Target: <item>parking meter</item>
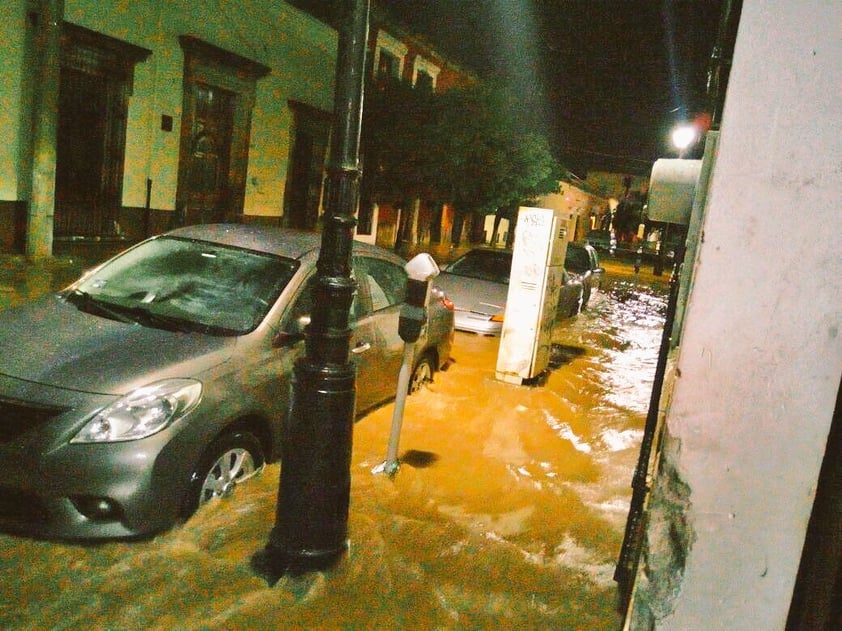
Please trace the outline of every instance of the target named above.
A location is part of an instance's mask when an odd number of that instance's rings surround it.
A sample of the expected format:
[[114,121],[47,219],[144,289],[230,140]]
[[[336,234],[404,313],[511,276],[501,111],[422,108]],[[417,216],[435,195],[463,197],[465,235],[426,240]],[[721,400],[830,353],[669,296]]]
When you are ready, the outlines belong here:
[[397,457],[398,445],[406,398],[408,394],[409,382],[412,371],[415,345],[427,323],[427,312],[431,291],[432,281],[439,273],[439,269],[432,256],[427,253],[422,253],[417,255],[404,266],[408,275],[406,299],[401,308],[399,319],[399,334],[404,343],[404,352],[399,374],[391,431],[386,460],[372,469],[372,473],[386,473],[392,477],[400,467]]
[[417,255],[405,265],[405,270],[409,276],[407,284],[407,293],[405,301],[401,309],[399,320],[399,334],[402,340],[407,343],[413,343],[418,340],[427,320],[427,311],[431,290],[431,282],[439,273],[439,268],[431,256],[425,252]]

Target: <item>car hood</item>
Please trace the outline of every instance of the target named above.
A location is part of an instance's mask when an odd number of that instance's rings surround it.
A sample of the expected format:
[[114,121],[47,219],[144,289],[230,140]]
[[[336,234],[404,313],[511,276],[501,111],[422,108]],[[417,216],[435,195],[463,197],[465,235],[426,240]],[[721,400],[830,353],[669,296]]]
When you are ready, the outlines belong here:
[[454,304],[457,310],[468,311],[492,315],[496,314],[504,310],[508,292],[508,285],[499,283],[442,272],[434,281],[436,285],[444,291],[446,295]]
[[16,308],[0,311],[0,373],[26,381],[87,392],[105,394],[122,394],[161,378],[194,376],[228,359],[236,343],[235,338],[175,332],[119,322],[83,312],[56,294]]

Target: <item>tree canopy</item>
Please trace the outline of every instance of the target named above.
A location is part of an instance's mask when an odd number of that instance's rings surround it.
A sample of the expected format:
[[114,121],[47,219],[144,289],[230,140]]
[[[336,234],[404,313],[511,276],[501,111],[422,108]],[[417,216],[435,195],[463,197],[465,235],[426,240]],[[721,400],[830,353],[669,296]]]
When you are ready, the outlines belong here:
[[458,214],[491,214],[499,208],[520,205],[548,193],[557,192],[563,170],[553,156],[545,137],[529,129],[519,112],[516,100],[504,90],[498,87],[478,86],[450,90],[436,94],[396,81],[371,87],[366,95],[362,144],[364,159],[364,177],[372,197],[398,203],[418,197],[451,204]]

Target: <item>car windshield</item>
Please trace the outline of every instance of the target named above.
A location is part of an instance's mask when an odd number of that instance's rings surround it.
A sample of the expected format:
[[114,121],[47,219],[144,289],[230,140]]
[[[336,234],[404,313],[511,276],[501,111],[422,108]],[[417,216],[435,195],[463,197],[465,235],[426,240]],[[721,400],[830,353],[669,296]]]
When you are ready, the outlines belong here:
[[456,275],[501,283],[508,284],[511,270],[512,256],[511,252],[487,250],[472,250],[448,266],[446,271]]
[[67,296],[77,307],[111,318],[159,328],[199,331],[217,335],[240,335],[253,330],[266,314],[299,265],[294,260],[254,251],[207,242],[168,237],[162,237],[147,241],[114,258],[75,285]]
[[565,260],[565,268],[578,273],[584,272],[590,269],[590,258],[587,250],[568,245]]

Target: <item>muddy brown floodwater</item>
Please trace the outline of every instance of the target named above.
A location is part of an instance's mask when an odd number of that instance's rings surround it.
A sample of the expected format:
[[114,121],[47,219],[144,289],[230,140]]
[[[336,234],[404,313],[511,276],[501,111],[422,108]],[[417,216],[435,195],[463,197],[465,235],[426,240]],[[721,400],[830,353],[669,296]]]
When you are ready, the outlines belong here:
[[355,425],[348,553],[333,570],[282,579],[272,588],[252,572],[249,559],[264,546],[273,524],[280,465],[274,464],[228,499],[206,505],[189,523],[147,541],[73,545],[0,535],[0,628],[5,629],[584,629],[616,629],[620,623],[613,572],[621,544],[631,494],[630,483],[638,452],[650,395],[666,305],[667,277],[635,276],[624,265],[608,265],[607,290],[594,295],[589,311],[556,327],[552,369],[542,386],[517,386],[494,379],[498,339],[457,333],[451,367],[428,388],[407,400],[400,444],[402,466],[394,479],[370,473],[386,454],[393,406],[389,404],[365,416]]

